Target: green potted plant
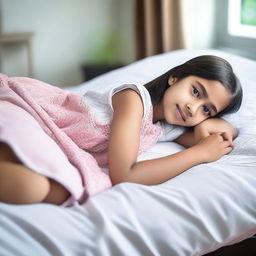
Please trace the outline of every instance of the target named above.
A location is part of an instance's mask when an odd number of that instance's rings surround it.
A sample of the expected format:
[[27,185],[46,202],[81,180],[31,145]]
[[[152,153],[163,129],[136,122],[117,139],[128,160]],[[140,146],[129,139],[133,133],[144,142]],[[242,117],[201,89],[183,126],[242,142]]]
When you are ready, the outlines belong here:
[[91,48],[89,56],[87,63],[83,65],[83,69],[84,75],[85,80],[89,80],[99,75],[120,67],[122,66],[118,58],[120,49],[120,40],[118,34],[113,31],[109,32],[98,33],[102,36],[97,36],[97,40],[94,39],[94,42],[91,43]]

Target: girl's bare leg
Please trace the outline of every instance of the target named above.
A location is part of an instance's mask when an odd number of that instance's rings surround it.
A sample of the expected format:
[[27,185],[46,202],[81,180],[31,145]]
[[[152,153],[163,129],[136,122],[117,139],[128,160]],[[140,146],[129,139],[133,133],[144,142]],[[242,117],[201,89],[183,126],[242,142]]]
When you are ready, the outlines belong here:
[[63,186],[56,182],[50,179],[31,170],[22,164],[10,147],[7,144],[0,142],[0,201],[8,203],[21,204],[37,203],[42,202],[46,202],[59,205],[63,203],[68,197],[69,193]]
[[48,180],[50,184],[50,188],[49,192],[45,198],[44,198],[43,202],[51,203],[54,204],[59,205],[66,201],[70,195],[70,194],[67,189],[66,189],[61,185],[57,182],[51,179],[48,179]]
[[23,166],[24,165],[5,161],[0,161],[0,201],[8,203],[21,204],[25,204],[42,202],[49,192],[50,185],[48,179],[43,176],[36,173]]

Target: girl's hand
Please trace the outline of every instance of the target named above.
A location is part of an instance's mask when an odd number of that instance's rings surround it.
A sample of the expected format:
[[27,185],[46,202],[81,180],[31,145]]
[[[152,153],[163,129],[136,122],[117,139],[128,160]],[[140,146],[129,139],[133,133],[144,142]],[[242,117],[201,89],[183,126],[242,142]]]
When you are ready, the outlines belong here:
[[217,133],[222,133],[224,138],[224,139],[229,141],[232,146],[233,144],[233,140],[238,134],[238,132],[235,127],[234,128],[231,124],[224,120],[219,118],[211,118],[204,121],[198,125],[194,128],[194,135],[195,143],[197,143],[204,138],[212,134]]
[[211,162],[217,160],[223,156],[231,152],[232,150],[232,144],[228,139],[227,140],[228,136],[225,132],[223,133],[216,133],[209,135],[206,137],[200,140],[198,144],[194,147],[198,150],[198,154],[203,162]]

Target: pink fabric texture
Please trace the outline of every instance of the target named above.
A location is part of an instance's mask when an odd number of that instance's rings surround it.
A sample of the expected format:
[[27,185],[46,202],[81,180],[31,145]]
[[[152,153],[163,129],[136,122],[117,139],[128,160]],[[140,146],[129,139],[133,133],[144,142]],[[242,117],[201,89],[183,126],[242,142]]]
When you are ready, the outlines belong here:
[[[89,195],[93,195],[111,187],[111,182],[109,176],[102,171],[101,167],[107,167],[107,148],[110,129],[110,124],[104,125],[95,122],[93,117],[81,96],[37,80],[23,77],[18,77],[10,78],[2,74],[0,76],[0,101],[10,103],[20,108],[34,118],[47,135],[56,142],[68,159],[70,163],[75,167],[71,170],[78,172],[81,182],[77,182],[76,186],[83,187],[77,190],[81,192],[76,194],[75,200],[81,200]],[[156,143],[161,133],[161,127],[152,124],[152,112],[148,117],[144,118],[141,131],[141,139],[139,153],[143,152],[153,144]],[[65,172],[62,173],[66,175],[60,179],[61,174],[54,179],[62,183],[68,184],[69,180],[69,175]],[[12,111],[12,115],[10,118],[15,119],[15,111]],[[10,104],[4,104],[7,111]],[[54,175],[50,175],[46,172],[45,175],[55,178]],[[19,110],[16,115],[20,115]],[[24,134],[24,136],[29,136],[29,134]],[[25,128],[27,123],[24,123]]]

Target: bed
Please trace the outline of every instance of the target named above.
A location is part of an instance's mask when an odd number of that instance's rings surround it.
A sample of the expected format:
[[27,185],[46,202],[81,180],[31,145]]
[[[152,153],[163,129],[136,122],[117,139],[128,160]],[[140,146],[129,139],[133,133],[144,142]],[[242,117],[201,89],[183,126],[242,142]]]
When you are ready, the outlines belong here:
[[[220,51],[211,49],[207,50],[179,50],[146,58],[137,62],[100,76],[80,85],[67,89],[82,94],[89,89],[99,90],[109,85],[136,82],[145,83],[173,66],[177,65],[193,57],[204,54],[214,54],[225,58],[230,62],[241,81],[244,89],[244,99],[241,108],[238,113],[223,117],[237,127],[240,135],[234,141],[234,151],[215,162],[197,166],[162,184],[154,186],[148,186],[130,183],[122,183],[91,197],[83,204],[76,204],[71,207],[63,207],[47,204],[21,205],[11,205],[0,202],[0,254],[5,256],[14,255],[54,255],[119,256],[123,255],[142,256],[158,255],[184,256],[207,255],[231,255],[229,248],[235,248],[236,253],[242,250],[243,255],[256,255],[256,239],[252,237],[256,232],[256,111],[255,103],[256,95],[256,80],[255,76],[256,62],[251,60]],[[182,150],[182,146],[172,142],[159,142],[139,157],[138,161],[162,156]],[[241,241],[250,241],[247,248],[242,247]],[[217,250],[223,247],[226,251]]]

